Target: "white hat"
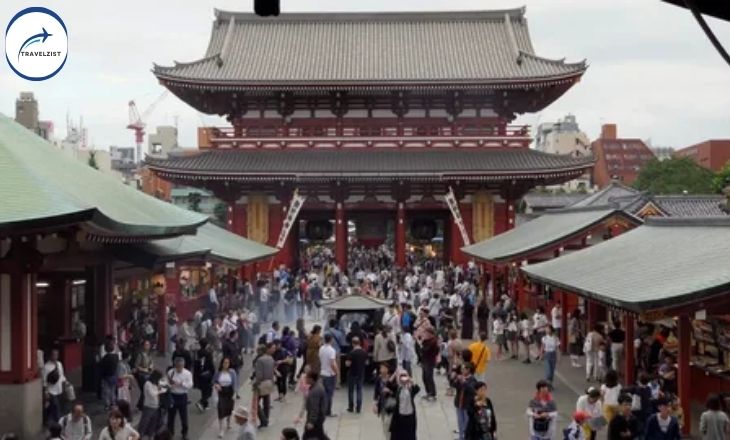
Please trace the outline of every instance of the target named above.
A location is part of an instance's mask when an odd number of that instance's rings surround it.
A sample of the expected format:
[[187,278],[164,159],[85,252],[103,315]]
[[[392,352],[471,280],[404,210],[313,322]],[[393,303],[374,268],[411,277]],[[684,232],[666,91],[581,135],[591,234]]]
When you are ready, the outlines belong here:
[[244,406],[241,405],[236,408],[231,414],[235,417],[248,419],[249,417],[249,413],[248,409]]

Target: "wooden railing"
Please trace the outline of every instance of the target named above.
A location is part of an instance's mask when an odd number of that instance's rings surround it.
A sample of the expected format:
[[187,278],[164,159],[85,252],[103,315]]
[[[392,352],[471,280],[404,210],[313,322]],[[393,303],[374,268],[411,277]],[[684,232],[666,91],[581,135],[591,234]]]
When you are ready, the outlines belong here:
[[406,120],[397,120],[386,118],[360,119],[324,119],[296,120],[286,125],[280,121],[251,120],[232,127],[209,127],[199,128],[199,147],[204,148],[228,148],[345,147],[433,147],[458,146],[466,147],[485,146],[506,146],[527,147],[531,141],[528,126],[499,124],[494,121],[477,119],[463,120],[451,123],[445,120],[422,119]]

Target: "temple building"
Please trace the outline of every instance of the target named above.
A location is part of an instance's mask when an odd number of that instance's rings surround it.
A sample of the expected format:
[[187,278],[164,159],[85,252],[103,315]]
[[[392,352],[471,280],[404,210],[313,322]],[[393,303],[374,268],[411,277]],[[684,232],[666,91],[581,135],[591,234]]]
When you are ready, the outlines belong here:
[[[285,13],[273,21],[246,13],[216,11],[209,47],[200,59],[168,66],[155,65],[154,73],[162,85],[198,111],[227,117],[229,127],[201,127],[198,132],[198,154],[146,159],[149,171],[173,184],[204,188],[229,205],[228,229],[270,246],[276,243],[295,192],[307,198],[275,263],[295,265],[300,251],[300,231],[316,232],[334,243],[335,258],[345,268],[348,243],[393,246],[397,265],[404,266],[406,249],[422,246],[447,261],[465,262],[462,246],[513,228],[516,202],[533,186],[559,184],[580,176],[593,165],[591,159],[558,156],[529,149],[531,137],[527,126],[511,125],[518,114],[541,111],[578,82],[586,69],[585,62],[571,63],[536,56],[528,31],[524,9],[492,11],[385,13]],[[443,197],[453,191],[460,216],[455,217]]]

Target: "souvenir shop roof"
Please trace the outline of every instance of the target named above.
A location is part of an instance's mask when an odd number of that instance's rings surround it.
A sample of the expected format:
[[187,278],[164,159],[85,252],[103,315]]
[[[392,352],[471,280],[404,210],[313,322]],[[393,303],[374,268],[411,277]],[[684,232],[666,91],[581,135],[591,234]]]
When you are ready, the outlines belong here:
[[600,244],[545,262],[524,267],[523,271],[534,280],[585,296],[613,306],[638,313],[648,311],[700,302],[730,291],[730,267],[727,263],[730,259],[730,218],[649,218],[643,225]]
[[481,176],[490,175],[498,178],[549,177],[582,171],[594,165],[590,159],[554,155],[523,148],[484,148],[467,149],[456,148],[444,149],[425,148],[418,150],[371,149],[345,150],[340,149],[274,150],[211,150],[185,156],[171,156],[166,159],[146,158],[147,166],[163,177],[205,176],[205,178],[259,180],[267,176],[285,180],[290,179],[329,177],[424,177],[436,179],[442,176]]
[[392,305],[392,301],[388,301],[361,294],[352,294],[338,297],[333,299],[321,301],[322,307],[335,310],[350,310],[354,311],[359,310],[363,310],[380,309],[388,307]]
[[623,184],[615,180],[613,180],[608,186],[594,193],[569,206],[572,207],[604,206],[613,203],[619,203],[621,198],[639,195],[641,191]]
[[527,27],[524,8],[505,10],[446,12],[348,13],[284,13],[274,19],[259,17],[253,14],[216,10],[208,49],[201,59],[166,67],[155,64],[153,72],[160,79],[193,84],[228,85],[360,85],[424,83],[459,84],[553,84],[572,80],[582,75],[586,68],[585,61],[574,63],[540,57],[535,54]]
[[272,256],[277,253],[278,249],[247,239],[210,223],[206,223],[198,229],[196,235],[188,235],[167,239],[150,241],[133,247],[133,248],[153,256],[156,263],[197,257],[229,264],[242,264],[259,260]]
[[34,133],[4,115],[0,115],[0,232],[18,230],[31,231],[35,229],[81,224],[91,239],[103,241],[145,240],[194,233],[198,226],[208,221],[206,216],[179,208],[150,196],[92,168],[58,149]]
[[479,259],[494,262],[504,262],[520,258],[546,249],[572,237],[587,233],[592,228],[616,216],[620,216],[635,224],[640,224],[640,220],[612,207],[604,206],[549,211],[537,218],[519,225],[515,228],[486,240],[462,248],[463,252]]

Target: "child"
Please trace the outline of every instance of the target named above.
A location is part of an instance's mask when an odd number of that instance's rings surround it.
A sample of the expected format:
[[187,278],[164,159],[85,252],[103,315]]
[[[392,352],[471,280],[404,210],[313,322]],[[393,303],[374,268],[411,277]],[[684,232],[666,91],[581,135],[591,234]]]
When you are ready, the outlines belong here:
[[567,428],[563,432],[565,440],[585,440],[584,430],[582,426],[586,420],[590,418],[589,414],[585,412],[581,411],[575,411],[573,415],[573,419]]

